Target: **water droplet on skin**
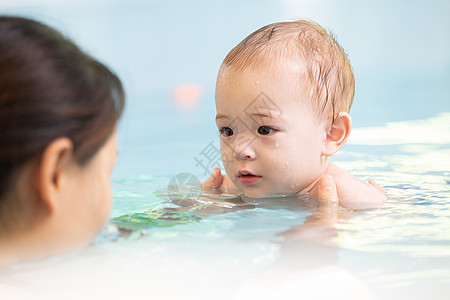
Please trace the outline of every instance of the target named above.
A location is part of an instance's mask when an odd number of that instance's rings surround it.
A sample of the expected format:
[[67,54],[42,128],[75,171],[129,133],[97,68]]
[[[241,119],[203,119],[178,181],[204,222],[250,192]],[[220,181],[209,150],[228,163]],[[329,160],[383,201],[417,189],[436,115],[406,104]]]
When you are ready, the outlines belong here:
[[258,80],[254,83],[257,85],[261,84],[260,83],[260,81]]
[[279,147],[278,141],[275,146],[276,148],[280,148]]
[[288,162],[285,162],[285,163],[286,168],[289,164]]

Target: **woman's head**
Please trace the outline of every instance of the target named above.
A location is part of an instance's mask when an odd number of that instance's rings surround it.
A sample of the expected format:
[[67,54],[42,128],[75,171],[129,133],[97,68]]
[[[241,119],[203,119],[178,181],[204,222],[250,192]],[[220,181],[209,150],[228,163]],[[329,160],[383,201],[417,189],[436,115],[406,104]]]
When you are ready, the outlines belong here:
[[[54,153],[61,164],[64,154],[72,164],[82,170],[88,167],[109,141],[113,138],[117,121],[121,114],[124,106],[124,93],[120,80],[106,67],[80,50],[77,46],[55,30],[38,22],[18,17],[0,17],[0,232],[7,233],[10,227],[15,226],[23,211],[36,204],[40,199],[20,199],[11,195],[13,187],[20,183],[25,168],[30,167],[31,178],[39,178],[43,171],[42,167],[52,150],[60,149]],[[35,190],[36,198],[42,197],[43,189],[37,182],[28,182]],[[74,193],[80,192],[84,187],[80,186]],[[62,167],[55,164],[55,172]],[[20,221],[25,224],[27,220]]]

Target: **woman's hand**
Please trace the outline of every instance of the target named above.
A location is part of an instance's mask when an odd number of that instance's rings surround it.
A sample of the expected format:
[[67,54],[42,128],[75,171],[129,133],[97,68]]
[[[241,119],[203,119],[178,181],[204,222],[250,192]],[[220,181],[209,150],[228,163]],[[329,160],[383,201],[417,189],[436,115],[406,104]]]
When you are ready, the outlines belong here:
[[213,171],[212,175],[201,185],[202,189],[219,189],[221,186],[223,182],[224,177],[221,173],[221,171],[219,168],[215,168]]
[[236,187],[228,176],[228,175],[223,176],[220,169],[216,168],[213,172],[211,176],[202,184],[202,191],[206,191],[210,193],[219,194],[223,192],[237,192],[237,187]]
[[337,205],[339,204],[339,200],[337,191],[336,184],[333,177],[330,175],[323,175],[320,179],[318,183],[318,190],[317,197],[319,201],[321,208],[324,204],[325,206],[330,205]]
[[372,179],[371,179],[367,182],[378,190],[382,192],[383,193],[385,193],[384,189],[380,186]]
[[310,241],[321,244],[330,244],[337,234],[335,226],[339,221],[341,210],[339,206],[339,199],[336,184],[334,178],[330,175],[324,175],[319,179],[317,192],[318,208],[309,216],[308,216],[304,223],[290,228],[290,229],[277,235],[284,237],[287,240],[299,240]]

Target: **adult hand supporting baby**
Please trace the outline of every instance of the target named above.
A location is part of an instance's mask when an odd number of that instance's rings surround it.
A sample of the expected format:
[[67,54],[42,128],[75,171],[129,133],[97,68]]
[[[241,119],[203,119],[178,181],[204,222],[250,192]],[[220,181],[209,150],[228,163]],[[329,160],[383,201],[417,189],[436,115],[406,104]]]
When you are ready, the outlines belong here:
[[318,198],[321,204],[331,205],[332,204],[339,204],[339,200],[336,185],[334,179],[331,175],[323,175],[320,179],[319,181]]
[[212,173],[210,177],[202,184],[202,189],[205,188],[209,188],[216,189],[220,188],[223,182],[223,174],[222,176],[221,171],[219,168],[215,168]]
[[337,234],[337,232],[334,225],[339,222],[339,212],[340,214],[339,199],[336,184],[334,178],[330,175],[323,175],[318,182],[318,186],[317,199],[319,203],[318,207],[311,215],[307,217],[306,221],[302,224],[292,227],[288,230],[278,235],[289,241],[297,240],[310,241],[319,244],[330,244]]
[[379,185],[372,179],[371,179],[367,182],[378,190],[382,192],[383,193],[385,193],[384,189]]
[[227,175],[223,176],[220,169],[216,168],[213,172],[211,176],[201,185],[202,189],[202,191],[206,191],[210,193],[219,194],[223,192],[227,192],[231,191],[236,192],[238,191],[237,187],[236,187]]
[[[310,241],[321,244],[329,244],[336,236],[337,232],[334,225],[338,222],[339,217],[346,217],[339,205],[339,198],[335,180],[333,176],[329,175],[323,175],[319,180],[317,185],[318,187],[317,193],[318,207],[306,220],[303,224],[291,227],[290,229],[277,235],[284,237],[287,240],[303,240]],[[227,175],[222,175],[221,170],[217,167],[211,175],[202,185],[202,190],[211,193],[215,193],[219,194],[236,188]],[[382,190],[373,180],[370,184],[377,188]]]
[[[205,191],[209,193],[218,194],[225,192],[236,192],[239,190],[237,188],[230,179],[227,175],[222,175],[220,168],[215,168],[210,177],[201,185],[203,191]],[[326,203],[337,205],[340,204],[335,181],[332,175],[323,175],[318,183],[318,192],[317,197],[321,204],[326,205]],[[368,185],[369,184],[384,194],[385,190],[372,179],[368,181]]]
[[[339,204],[339,200],[337,192],[336,185],[332,176],[328,175],[324,175],[319,181],[318,200],[325,203],[332,203]],[[233,189],[237,189],[236,187],[227,175],[222,175],[220,168],[215,168],[210,177],[202,184],[202,190],[210,190],[221,191]],[[378,189],[382,190],[382,188],[376,184],[372,179],[369,183]]]

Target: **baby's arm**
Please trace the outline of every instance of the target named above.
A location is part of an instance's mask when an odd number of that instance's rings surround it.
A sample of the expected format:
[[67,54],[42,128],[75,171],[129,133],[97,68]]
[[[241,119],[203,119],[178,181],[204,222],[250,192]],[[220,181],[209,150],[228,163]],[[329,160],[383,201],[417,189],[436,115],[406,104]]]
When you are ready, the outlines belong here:
[[333,176],[336,183],[340,205],[355,209],[363,209],[376,207],[382,204],[386,200],[386,196],[382,190],[374,181],[370,181],[367,183],[357,178],[331,162],[326,174]]

